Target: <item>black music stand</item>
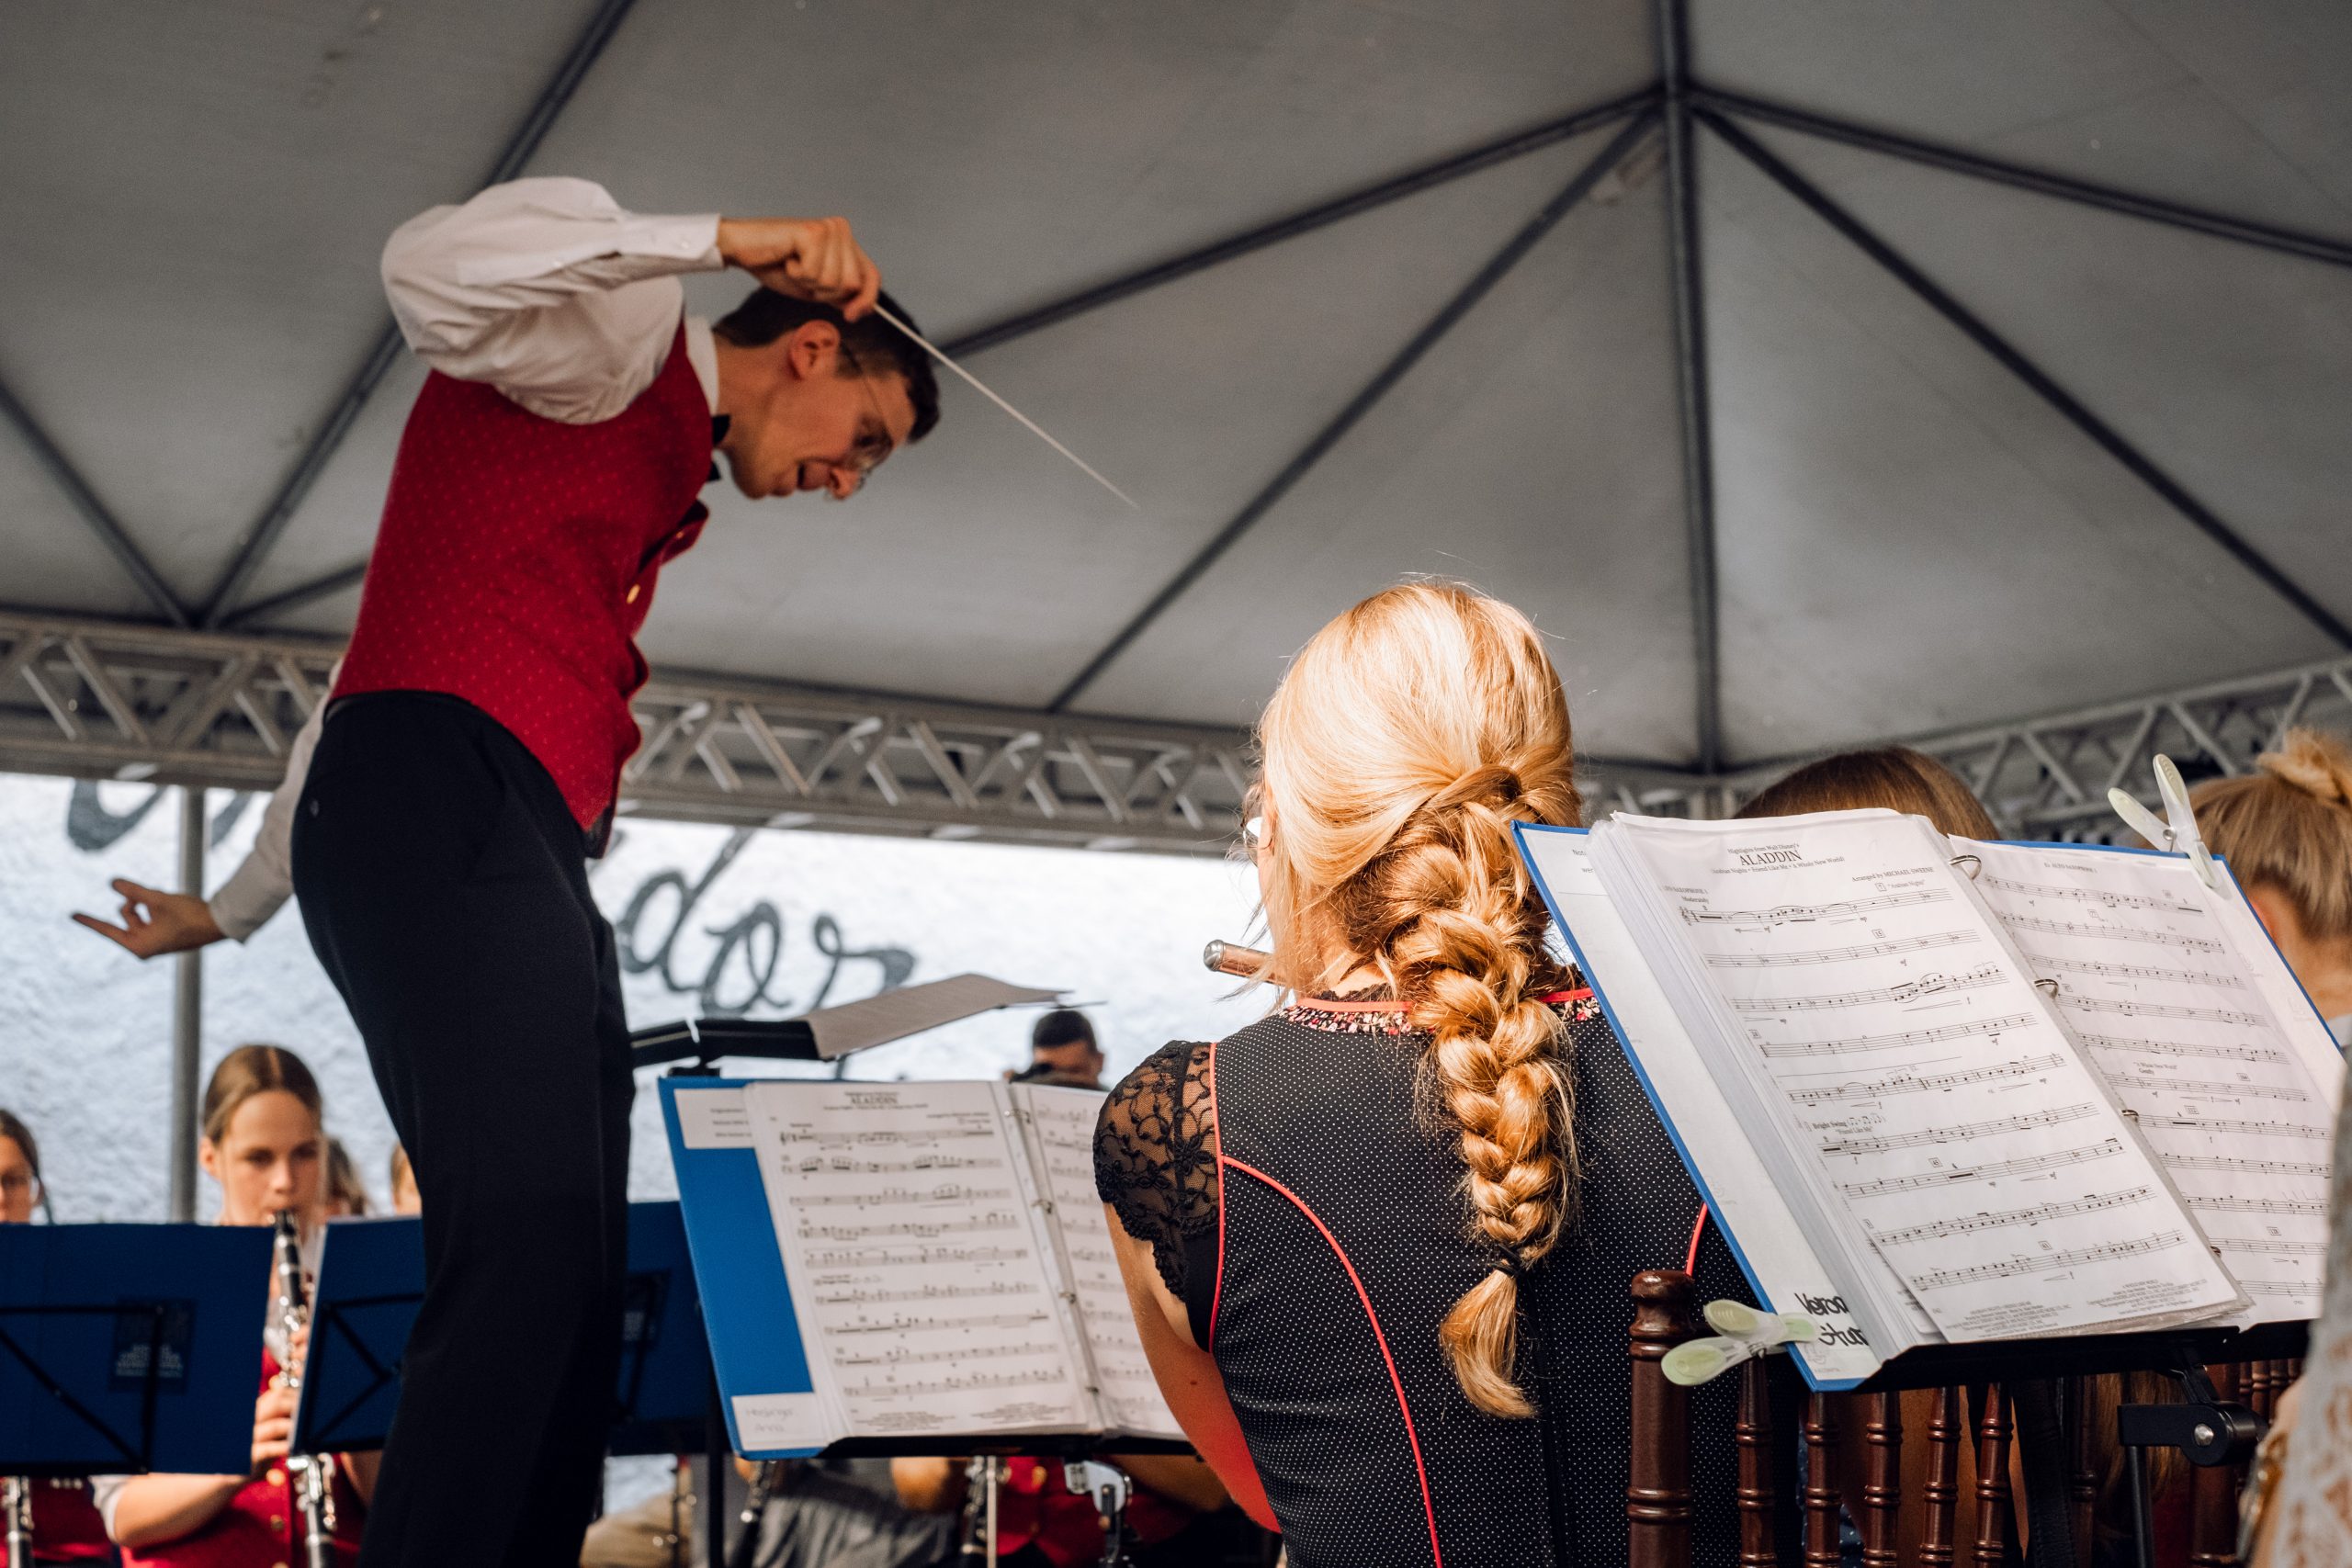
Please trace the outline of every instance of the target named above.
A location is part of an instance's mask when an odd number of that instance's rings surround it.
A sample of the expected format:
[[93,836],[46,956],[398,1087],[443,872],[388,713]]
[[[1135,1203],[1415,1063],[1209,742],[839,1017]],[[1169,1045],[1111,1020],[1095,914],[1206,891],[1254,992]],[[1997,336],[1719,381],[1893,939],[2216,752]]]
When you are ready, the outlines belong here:
[[364,1451],[382,1447],[397,1402],[404,1346],[423,1296],[424,1274],[421,1223],[412,1216],[336,1220],[326,1226],[311,1306],[311,1337],[291,1444],[294,1454]]
[[679,1454],[705,1444],[708,1414],[716,1394],[697,1289],[689,1258],[680,1203],[673,1201],[631,1203],[618,1410],[607,1450],[616,1455]]
[[0,1474],[62,1476],[150,1472],[235,1473],[249,1465],[254,1396],[260,1372],[261,1325],[256,1309],[271,1256],[266,1229],[168,1225],[96,1224],[62,1226],[0,1226]]

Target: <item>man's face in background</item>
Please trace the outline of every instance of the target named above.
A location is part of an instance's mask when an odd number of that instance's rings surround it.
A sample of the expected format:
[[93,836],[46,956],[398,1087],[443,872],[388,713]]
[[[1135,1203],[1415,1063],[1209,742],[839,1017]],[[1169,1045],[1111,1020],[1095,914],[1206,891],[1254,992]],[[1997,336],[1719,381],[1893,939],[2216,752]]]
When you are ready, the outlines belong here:
[[1062,1077],[1077,1079],[1100,1087],[1105,1059],[1095,1044],[1080,1040],[1057,1044],[1033,1046],[1033,1066],[1044,1067]]

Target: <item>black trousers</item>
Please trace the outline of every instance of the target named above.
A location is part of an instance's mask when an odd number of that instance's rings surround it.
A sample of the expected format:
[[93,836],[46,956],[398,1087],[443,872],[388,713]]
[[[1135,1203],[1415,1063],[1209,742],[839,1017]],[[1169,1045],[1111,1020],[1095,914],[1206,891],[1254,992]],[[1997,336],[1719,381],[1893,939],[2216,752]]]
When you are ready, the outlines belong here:
[[312,944],[365,1038],[375,1077],[420,1185],[427,1280],[362,1549],[363,1567],[574,1563],[599,1495],[605,1441],[615,1407],[627,1234],[626,1181],[632,1077],[612,931],[590,898],[581,830],[547,772],[508,731],[468,703],[425,693],[390,693],[350,699],[329,716],[310,771],[292,836],[294,884]]

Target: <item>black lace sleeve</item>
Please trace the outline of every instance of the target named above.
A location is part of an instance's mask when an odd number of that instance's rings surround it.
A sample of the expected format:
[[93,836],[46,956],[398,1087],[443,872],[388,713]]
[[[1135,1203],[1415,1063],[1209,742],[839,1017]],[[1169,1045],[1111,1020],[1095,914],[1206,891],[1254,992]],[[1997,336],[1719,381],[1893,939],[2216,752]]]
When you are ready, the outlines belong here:
[[1185,1296],[1187,1243],[1215,1232],[1218,1204],[1216,1130],[1208,1077],[1209,1049],[1202,1043],[1177,1041],[1148,1056],[1111,1092],[1100,1114],[1093,1145],[1097,1195],[1116,1213],[1130,1236],[1151,1245],[1161,1279],[1179,1302]]

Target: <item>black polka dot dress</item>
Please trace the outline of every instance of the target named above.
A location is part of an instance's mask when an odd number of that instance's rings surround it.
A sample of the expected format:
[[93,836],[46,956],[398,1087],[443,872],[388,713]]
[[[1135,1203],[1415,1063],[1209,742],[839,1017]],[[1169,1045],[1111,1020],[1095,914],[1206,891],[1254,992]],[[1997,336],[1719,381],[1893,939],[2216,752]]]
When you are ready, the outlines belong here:
[[[1392,1001],[1312,1002],[1277,1013],[1214,1045],[1176,1043],[1149,1057],[1109,1098],[1096,1138],[1097,1185],[1132,1235],[1150,1242],[1163,1279],[1186,1306],[1194,1339],[1212,1352],[1296,1568],[1470,1568],[1626,1562],[1628,1283],[1640,1269],[1683,1266],[1702,1202],[1589,992],[1564,995],[1562,1050],[1572,1068],[1581,1179],[1576,1221],[1522,1287],[1521,1381],[1540,1408],[1536,1419],[1501,1419],[1476,1409],[1461,1392],[1438,1337],[1451,1305],[1492,1267],[1493,1250],[1473,1240],[1457,1134],[1422,1069],[1429,1036],[1410,1032]],[[1698,1391],[1694,1404],[1694,1562],[1705,1565],[1736,1560],[1731,1379]],[[1699,1298],[1753,1299],[1713,1224],[1699,1249]]]

